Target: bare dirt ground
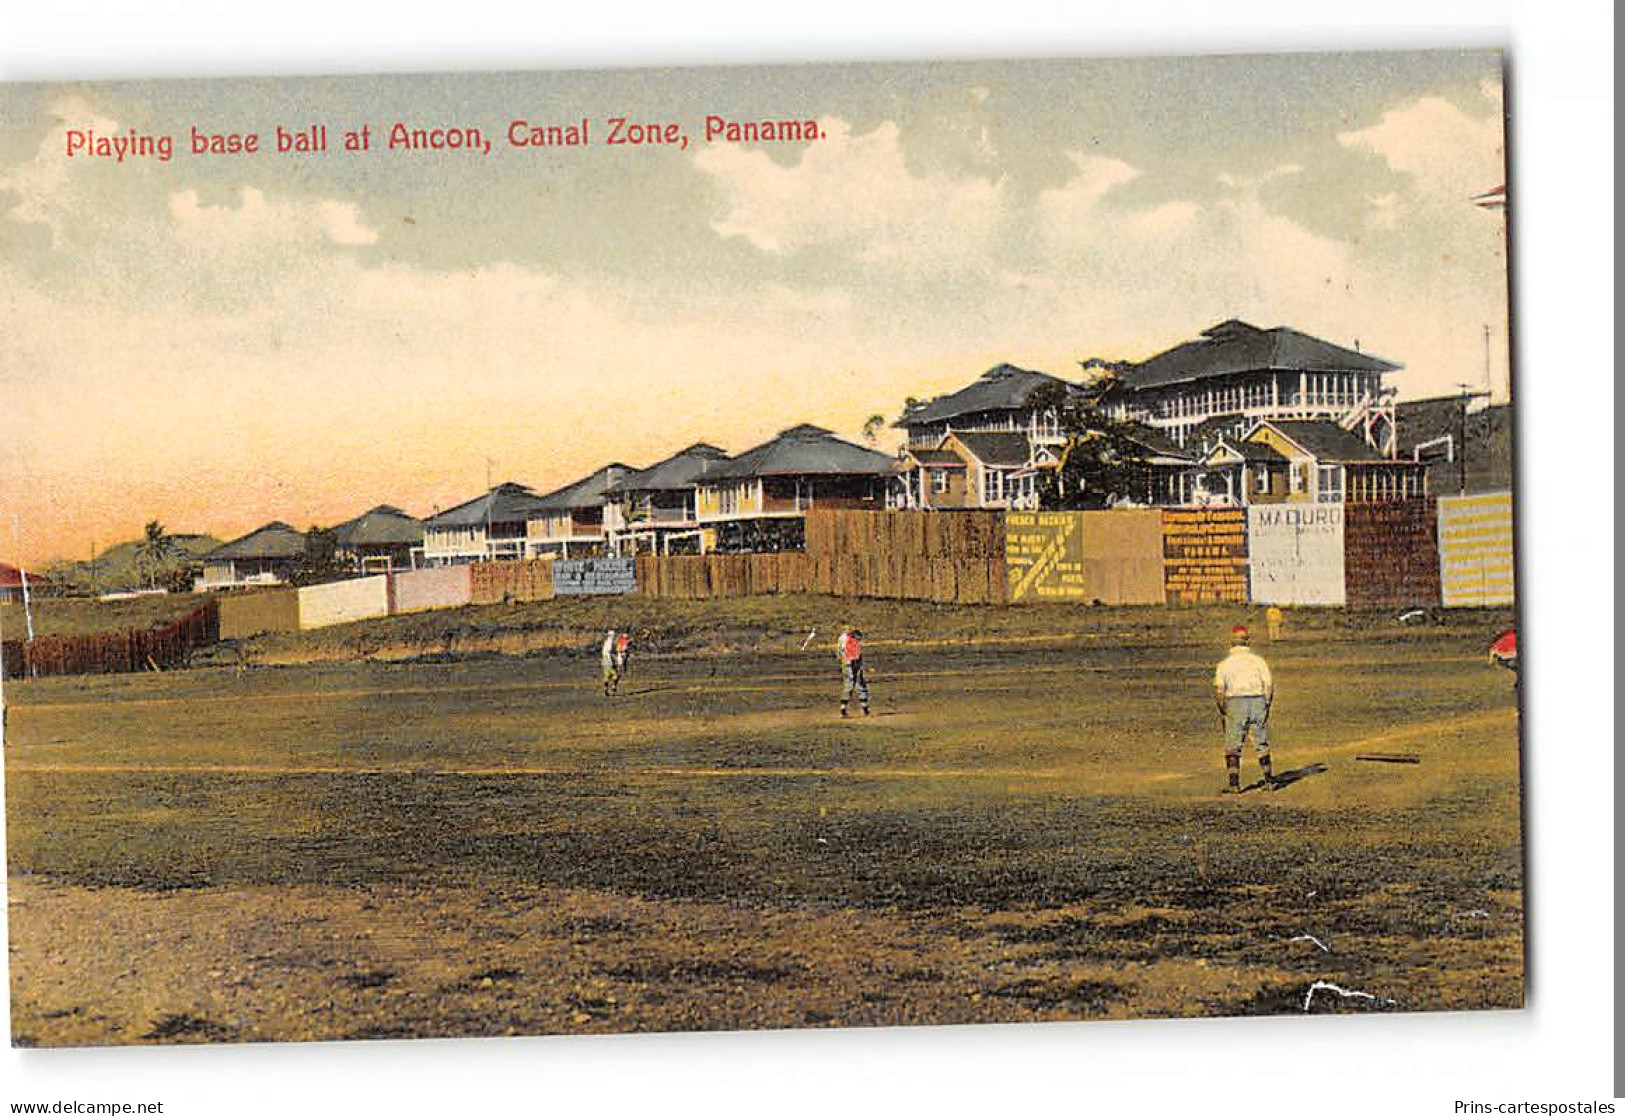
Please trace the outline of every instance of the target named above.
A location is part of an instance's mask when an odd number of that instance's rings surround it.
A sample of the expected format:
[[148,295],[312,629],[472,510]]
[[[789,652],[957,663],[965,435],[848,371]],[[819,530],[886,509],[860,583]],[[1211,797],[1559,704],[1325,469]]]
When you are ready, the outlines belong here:
[[[1518,1007],[1523,994],[1516,692],[1482,656],[1503,615],[1454,616],[1449,627],[1401,629],[1376,616],[1296,612],[1293,639],[1263,650],[1277,672],[1276,769],[1302,773],[1289,787],[1226,798],[1208,682],[1233,610],[960,610],[799,600],[779,620],[692,603],[643,616],[656,652],[637,659],[620,700],[601,699],[590,643],[524,657],[438,655],[431,661],[312,663],[8,684],[7,779],[14,1042],[43,1045],[925,1023],[1300,1012],[1316,979],[1371,993],[1375,1001],[1317,994],[1313,1012]],[[808,627],[831,632],[851,614],[871,632],[875,717],[837,719],[833,657],[821,641],[797,651]],[[531,606],[525,619],[585,633],[598,618]],[[1367,751],[1413,752],[1415,766],[1358,762]]]

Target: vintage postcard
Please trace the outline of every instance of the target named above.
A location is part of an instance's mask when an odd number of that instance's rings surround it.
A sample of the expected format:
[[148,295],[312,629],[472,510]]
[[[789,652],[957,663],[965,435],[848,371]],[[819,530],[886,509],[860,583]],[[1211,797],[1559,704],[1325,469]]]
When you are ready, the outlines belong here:
[[11,1041],[23,1047],[1516,1009],[1524,1000],[1524,925],[1502,61],[1497,52],[1435,51],[0,86],[0,504]]

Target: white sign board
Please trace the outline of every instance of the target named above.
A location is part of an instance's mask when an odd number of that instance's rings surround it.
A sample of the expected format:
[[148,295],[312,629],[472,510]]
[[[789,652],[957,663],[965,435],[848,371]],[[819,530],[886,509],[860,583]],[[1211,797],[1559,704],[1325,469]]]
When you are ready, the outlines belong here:
[[1344,533],[1343,506],[1339,503],[1255,505],[1248,508],[1248,545],[1251,598],[1254,603],[1265,604],[1342,606],[1345,602]]

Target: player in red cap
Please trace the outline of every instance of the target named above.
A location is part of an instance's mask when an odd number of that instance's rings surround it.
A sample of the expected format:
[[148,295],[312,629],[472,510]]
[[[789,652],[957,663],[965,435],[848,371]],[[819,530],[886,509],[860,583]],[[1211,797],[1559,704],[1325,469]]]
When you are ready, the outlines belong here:
[[1272,676],[1267,663],[1250,649],[1248,628],[1238,624],[1232,628],[1230,653],[1217,667],[1214,677],[1214,696],[1225,725],[1225,760],[1227,771],[1226,793],[1240,793],[1240,764],[1246,736],[1250,729],[1265,785],[1274,788],[1274,781],[1269,750],[1267,725],[1274,692]]

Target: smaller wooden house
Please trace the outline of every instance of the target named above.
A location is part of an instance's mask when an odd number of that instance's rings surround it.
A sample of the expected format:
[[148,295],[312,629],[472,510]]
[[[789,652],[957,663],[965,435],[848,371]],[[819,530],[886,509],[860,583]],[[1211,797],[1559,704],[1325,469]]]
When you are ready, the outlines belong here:
[[37,574],[0,561],[0,603],[17,603],[23,601],[25,577],[27,589],[30,594],[51,584],[49,579]]
[[239,538],[221,545],[202,556],[203,575],[193,584],[196,592],[288,583],[294,566],[304,557],[306,543],[304,534],[281,521],[273,521]]
[[615,501],[610,492],[620,481],[635,470],[618,462],[607,465],[580,479],[540,498],[539,506],[528,518],[526,532],[526,551],[528,555],[555,554],[562,557],[592,557],[607,554],[608,538],[605,519],[606,507]]
[[512,482],[504,482],[479,497],[436,514],[424,521],[423,559],[426,565],[434,566],[464,564],[487,560],[511,560],[526,557],[527,521],[541,511],[541,498],[528,487]]
[[799,549],[804,543],[805,514],[812,508],[884,509],[887,481],[893,474],[894,458],[840,439],[828,430],[805,424],[791,428],[707,472],[696,481],[696,512],[702,529],[713,532],[718,550],[764,550]]
[[1189,472],[1188,496],[1191,503],[1245,506],[1252,504],[1363,502],[1405,499],[1427,494],[1425,466],[1414,461],[1386,457],[1362,437],[1331,422],[1315,420],[1267,420],[1255,424],[1242,439],[1220,438]]
[[609,488],[610,501],[604,507],[604,525],[612,547],[619,554],[658,553],[699,553],[702,548],[702,531],[697,512],[697,484],[730,459],[724,450],[706,443],[696,443],[645,469],[630,472]]
[[422,521],[391,505],[380,505],[332,528],[338,556],[357,572],[367,574],[395,572],[415,568],[422,556],[425,531]]

